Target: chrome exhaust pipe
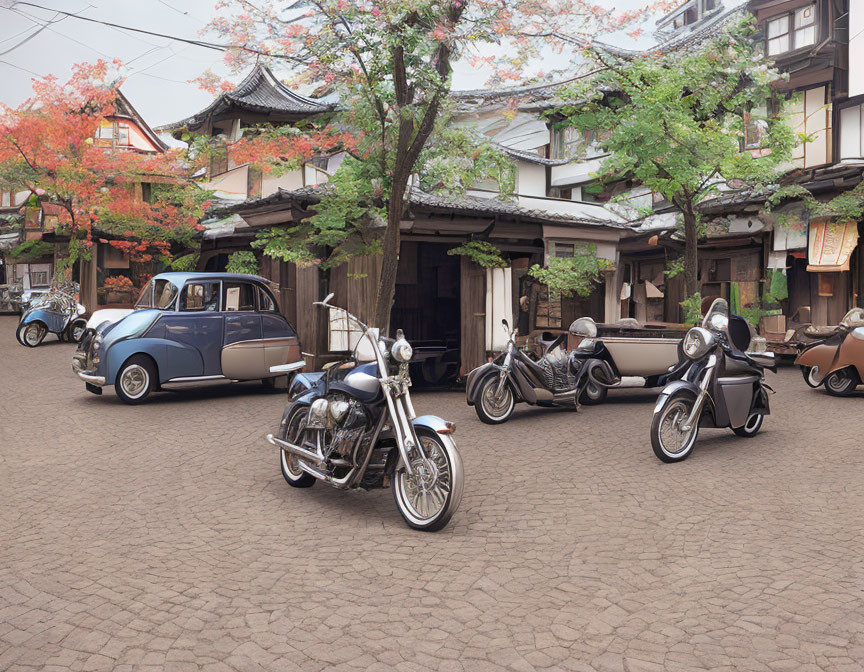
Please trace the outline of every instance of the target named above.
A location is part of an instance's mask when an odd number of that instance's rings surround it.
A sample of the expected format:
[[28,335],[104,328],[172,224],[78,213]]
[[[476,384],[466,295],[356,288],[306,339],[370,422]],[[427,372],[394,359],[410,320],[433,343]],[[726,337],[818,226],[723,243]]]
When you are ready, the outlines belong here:
[[316,453],[296,445],[275,437],[273,434],[268,434],[266,438],[269,443],[296,456],[310,461],[320,466],[325,460],[324,456],[320,451]]

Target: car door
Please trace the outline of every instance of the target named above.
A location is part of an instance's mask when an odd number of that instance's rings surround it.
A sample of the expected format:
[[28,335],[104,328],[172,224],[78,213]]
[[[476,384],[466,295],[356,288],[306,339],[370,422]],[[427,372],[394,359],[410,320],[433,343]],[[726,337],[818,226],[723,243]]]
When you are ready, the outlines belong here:
[[265,366],[261,319],[256,310],[257,306],[256,287],[251,282],[225,280],[222,289],[222,302],[224,314],[224,338],[220,356],[223,375],[231,379],[244,380],[268,377],[270,372]]
[[295,330],[285,317],[278,312],[278,307],[274,298],[264,287],[258,286],[258,303],[262,324],[262,341],[264,349],[264,363],[268,370],[270,366],[282,365],[299,361],[301,357],[299,340]]
[[159,321],[164,327],[164,336],[167,342],[166,349],[166,361],[170,371],[163,377],[169,379],[203,376],[215,376],[221,373],[220,356],[223,339],[223,316],[219,310],[220,284],[218,280],[194,280],[187,283],[180,292],[178,311],[164,314]]

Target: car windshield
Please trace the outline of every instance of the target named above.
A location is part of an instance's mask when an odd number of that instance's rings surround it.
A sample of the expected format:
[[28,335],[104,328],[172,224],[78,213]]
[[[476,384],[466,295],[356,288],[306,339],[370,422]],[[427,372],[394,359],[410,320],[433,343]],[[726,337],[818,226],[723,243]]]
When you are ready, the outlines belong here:
[[169,281],[165,279],[154,279],[142,289],[138,299],[135,304],[135,309],[146,309],[153,308],[162,310],[166,310],[171,308],[177,293],[176,287]]
[[724,330],[728,324],[729,312],[728,302],[722,298],[718,298],[714,300],[704,318],[702,324],[703,328],[712,328],[716,330]]

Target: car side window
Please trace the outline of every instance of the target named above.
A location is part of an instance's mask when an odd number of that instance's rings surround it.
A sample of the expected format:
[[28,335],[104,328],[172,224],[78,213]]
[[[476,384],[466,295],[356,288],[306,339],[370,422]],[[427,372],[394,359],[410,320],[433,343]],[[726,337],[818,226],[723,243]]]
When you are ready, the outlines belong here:
[[192,312],[205,311],[214,312],[219,310],[219,283],[214,281],[207,281],[205,282],[192,282],[187,284],[184,288],[181,295],[180,308],[181,311]]
[[270,294],[264,288],[259,286],[257,289],[258,293],[258,301],[259,311],[266,312],[271,312],[278,313],[278,308]]
[[242,282],[223,282],[223,311],[229,312],[248,311],[253,311],[256,309],[255,288],[253,284]]
[[295,331],[285,318],[279,315],[262,315],[262,330],[264,339],[295,337],[296,333]]

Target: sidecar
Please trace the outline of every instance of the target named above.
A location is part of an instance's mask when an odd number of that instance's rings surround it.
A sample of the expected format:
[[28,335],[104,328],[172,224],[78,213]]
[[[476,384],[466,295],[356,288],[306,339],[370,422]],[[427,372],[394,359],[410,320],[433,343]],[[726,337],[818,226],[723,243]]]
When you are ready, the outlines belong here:
[[23,314],[16,331],[16,339],[23,345],[29,347],[36,347],[41,344],[47,334],[52,333],[56,334],[61,342],[79,342],[83,337],[87,324],[86,308],[69,298],[57,296],[50,296],[46,300],[28,310]]
[[579,341],[572,353],[572,358],[581,362],[581,367],[587,367],[589,382],[583,397],[583,403],[594,404],[604,401],[609,390],[620,388],[648,388],[663,387],[669,382],[683,376],[690,361],[683,355],[681,343],[686,330],[656,325],[647,326],[629,318],[613,324],[596,324],[589,316],[578,319],[571,324],[569,334]]

